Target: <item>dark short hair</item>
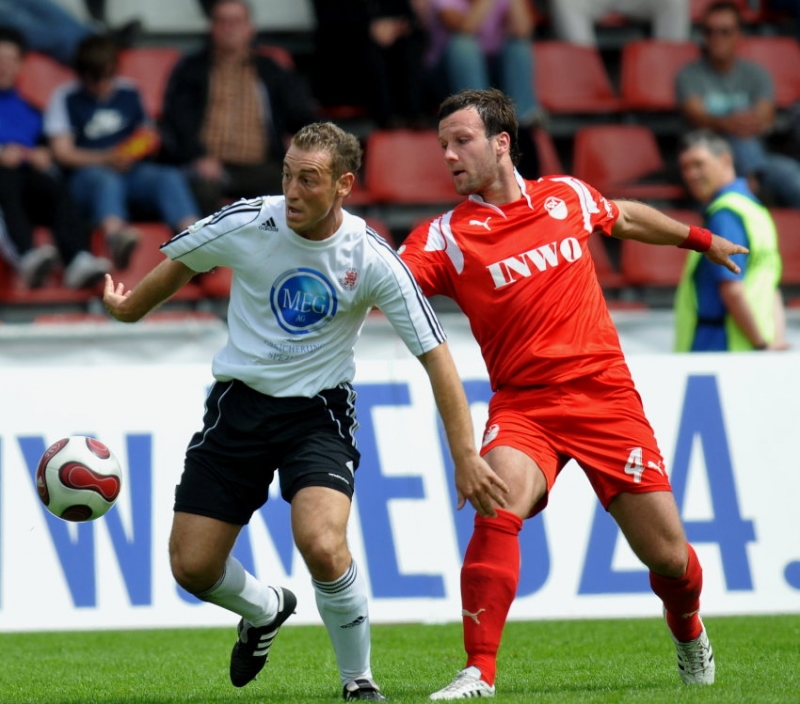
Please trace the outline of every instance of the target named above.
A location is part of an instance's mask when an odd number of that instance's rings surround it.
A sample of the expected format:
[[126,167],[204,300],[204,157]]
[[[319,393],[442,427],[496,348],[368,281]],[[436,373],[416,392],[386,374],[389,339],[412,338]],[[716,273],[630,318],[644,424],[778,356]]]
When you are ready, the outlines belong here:
[[116,72],[119,59],[119,48],[117,44],[111,37],[104,35],[95,35],[86,38],[80,42],[75,55],[74,65],[76,72],[81,79],[98,80],[111,76]]
[[458,111],[469,108],[474,108],[484,124],[486,136],[490,138],[503,132],[508,133],[510,138],[510,154],[512,161],[516,164],[521,156],[518,135],[519,124],[512,100],[502,91],[493,88],[484,90],[472,89],[467,89],[446,98],[440,105],[437,116],[439,121]]
[[291,144],[297,148],[310,151],[325,151],[331,156],[331,169],[335,180],[345,173],[357,173],[361,166],[362,158],[362,149],[358,138],[330,122],[316,122],[303,127],[292,137]]
[[16,46],[23,56],[28,50],[28,44],[23,34],[15,28],[7,25],[0,25],[0,42],[10,43]]
[[681,154],[696,147],[705,147],[713,156],[720,156],[724,154],[732,155],[732,150],[730,144],[724,137],[713,131],[708,129],[698,129],[685,134],[680,138],[678,148],[678,153]]
[[736,17],[737,26],[741,29],[743,22],[742,14],[740,5],[738,3],[731,0],[718,0],[708,5],[703,14],[703,23],[712,14],[719,12],[730,12]]

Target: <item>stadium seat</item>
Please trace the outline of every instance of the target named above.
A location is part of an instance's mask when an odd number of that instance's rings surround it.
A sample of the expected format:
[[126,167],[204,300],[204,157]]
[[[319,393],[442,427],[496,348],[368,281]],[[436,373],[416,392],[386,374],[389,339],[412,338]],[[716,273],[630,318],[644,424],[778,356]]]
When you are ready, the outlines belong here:
[[373,199],[371,195],[366,189],[363,182],[363,179],[358,173],[350,194],[345,200],[344,205],[346,209],[355,208],[371,205],[373,203]]
[[224,299],[229,298],[232,278],[232,271],[227,267],[218,267],[208,272],[203,273],[196,277],[195,282],[201,290],[204,297],[215,299]]
[[772,208],[770,211],[778,231],[779,246],[783,263],[783,271],[781,281],[782,286],[800,287],[800,210],[789,208]]
[[438,132],[432,129],[419,131],[405,130],[375,130],[367,136],[364,165],[364,186],[374,202],[411,205],[424,204],[451,204],[459,201],[443,158],[443,151],[438,140]]
[[703,217],[701,213],[695,210],[684,208],[662,208],[661,211],[672,218],[688,225],[702,226],[703,222]]
[[552,114],[613,113],[620,109],[621,102],[614,89],[598,49],[555,40],[535,41],[532,48],[535,61],[536,93],[544,107]]
[[32,51],[26,54],[17,82],[17,87],[21,95],[41,111],[46,108],[53,90],[63,83],[76,79],[75,72],[46,55]]
[[621,70],[620,91],[624,109],[636,111],[676,111],[675,79],[681,67],[701,56],[700,47],[694,42],[672,42],[649,39],[630,42],[624,46],[621,56]]
[[[97,297],[101,290],[100,285],[92,290],[75,290],[64,287],[61,280],[62,271],[59,269],[51,274],[43,287],[36,289],[27,289],[15,268],[0,255],[0,303],[28,306],[60,307],[66,304],[77,304],[81,307],[92,299]],[[52,243],[52,238],[48,228],[38,227],[34,231],[34,245],[39,246],[46,243]]]
[[566,172],[564,168],[552,137],[545,129],[538,127],[533,130],[533,138],[538,152],[540,176],[565,174]]
[[575,136],[573,173],[608,197],[624,197],[641,199],[678,200],[684,197],[685,191],[681,185],[670,183],[665,178],[666,165],[661,155],[657,141],[652,131],[644,125],[600,125],[584,127],[578,130]]
[[119,75],[129,78],[136,83],[140,91],[146,112],[151,118],[158,119],[162,113],[164,93],[171,71],[181,55],[178,49],[170,47],[137,47],[124,50],[120,53]]
[[[115,282],[123,282],[127,289],[132,289],[152,269],[164,259],[165,255],[161,253],[160,246],[172,237],[172,232],[167,225],[157,222],[137,222],[132,224],[142,235],[141,239],[131,258],[128,268],[123,271],[114,268],[110,273]],[[179,301],[194,301],[203,298],[203,292],[198,283],[191,281],[179,290],[170,300]],[[92,247],[93,253],[100,256],[110,257],[102,234],[96,230],[93,234]]]
[[741,39],[739,45],[739,55],[763,66],[771,74],[775,88],[775,97],[776,105],[780,108],[788,108],[800,98],[800,45],[794,37],[762,36],[746,36]]
[[389,227],[382,219],[374,217],[364,217],[365,221],[368,227],[373,229],[395,249],[397,248],[397,244],[393,235]]
[[271,58],[281,67],[288,71],[294,71],[296,67],[292,54],[286,49],[280,46],[274,45],[268,45],[258,45],[256,51],[262,55]]
[[589,237],[588,246],[595,268],[598,280],[602,288],[616,290],[622,288],[625,284],[625,280],[620,273],[613,266],[605,241],[606,236],[599,233],[594,233]]
[[678,285],[683,271],[687,251],[674,246],[664,246],[647,244],[633,240],[621,240],[620,271],[626,283],[630,286],[637,288],[673,288]]

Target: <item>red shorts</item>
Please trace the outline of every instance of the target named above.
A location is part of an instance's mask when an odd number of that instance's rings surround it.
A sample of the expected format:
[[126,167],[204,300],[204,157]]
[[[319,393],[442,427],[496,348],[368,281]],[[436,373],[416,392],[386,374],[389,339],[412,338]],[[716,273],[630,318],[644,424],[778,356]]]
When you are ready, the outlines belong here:
[[[617,494],[671,491],[662,456],[627,367],[621,363],[595,374],[552,386],[500,389],[491,399],[481,455],[498,446],[509,446],[524,452],[538,464],[546,478],[548,495],[561,469],[572,458],[581,466],[605,509]],[[547,495],[534,510],[534,514],[543,509],[547,502]]]

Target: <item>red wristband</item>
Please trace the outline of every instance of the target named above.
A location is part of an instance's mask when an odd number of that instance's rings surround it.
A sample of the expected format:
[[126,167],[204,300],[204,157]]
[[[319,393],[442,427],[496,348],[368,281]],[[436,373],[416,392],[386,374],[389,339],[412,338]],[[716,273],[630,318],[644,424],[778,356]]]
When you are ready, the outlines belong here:
[[685,249],[689,249],[700,252],[706,252],[710,249],[712,241],[712,234],[709,230],[695,226],[690,226],[688,236],[678,247]]

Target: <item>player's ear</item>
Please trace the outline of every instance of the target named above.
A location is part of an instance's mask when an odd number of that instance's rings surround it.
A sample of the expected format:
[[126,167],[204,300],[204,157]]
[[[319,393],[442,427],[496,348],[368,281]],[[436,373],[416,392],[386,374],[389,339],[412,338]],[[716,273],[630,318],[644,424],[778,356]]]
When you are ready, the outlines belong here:
[[503,131],[498,133],[495,137],[496,142],[496,148],[499,155],[510,152],[510,148],[511,142],[510,136],[507,132]]
[[337,195],[343,198],[345,198],[349,196],[352,190],[355,180],[355,175],[351,172],[346,172],[339,177],[337,181]]

